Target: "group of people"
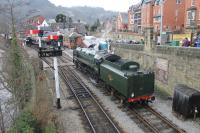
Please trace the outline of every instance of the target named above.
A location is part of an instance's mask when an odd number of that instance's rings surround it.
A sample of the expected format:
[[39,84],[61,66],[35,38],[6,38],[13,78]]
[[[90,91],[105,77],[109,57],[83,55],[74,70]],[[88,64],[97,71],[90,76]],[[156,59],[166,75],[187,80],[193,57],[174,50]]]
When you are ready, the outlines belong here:
[[190,42],[188,38],[185,38],[182,42],[182,46],[185,47],[200,47],[200,37],[198,37],[195,39],[194,40],[192,45],[191,40]]

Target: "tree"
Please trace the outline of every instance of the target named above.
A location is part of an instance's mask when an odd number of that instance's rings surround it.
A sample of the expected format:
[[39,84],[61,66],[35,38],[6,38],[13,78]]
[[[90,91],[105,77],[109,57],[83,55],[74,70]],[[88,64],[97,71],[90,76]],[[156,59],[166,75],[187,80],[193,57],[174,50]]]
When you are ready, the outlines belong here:
[[4,122],[3,112],[1,106],[1,100],[0,103],[0,131],[1,133],[5,133],[5,129]]
[[100,21],[98,18],[96,21],[96,26],[99,27],[101,26]]
[[90,29],[89,30],[90,26],[87,24],[86,23],[85,28],[88,32]]
[[31,66],[27,60],[24,51],[19,47],[16,32],[16,20],[15,16],[16,12],[15,11],[16,7],[21,5],[21,0],[7,0],[7,1],[3,3],[4,10],[9,19],[8,23],[11,30],[12,35],[12,39],[10,43],[10,48],[6,50],[7,55],[6,53],[7,58],[5,59],[4,70],[6,72],[7,76],[5,77],[9,87],[8,88],[7,90],[12,94],[12,98],[9,102],[9,103],[13,108],[12,113],[12,117],[13,123],[16,116],[25,106],[27,102],[30,91],[33,87],[33,83],[31,79],[31,78],[35,76],[33,75]]
[[94,32],[98,31],[96,30],[99,29],[101,27],[100,20],[98,18],[91,27],[91,31]]
[[63,28],[65,28],[65,24],[67,20],[66,21],[66,16],[63,14],[58,14],[55,19],[56,22],[59,23],[63,23]]
[[55,19],[56,22],[58,23],[62,23],[66,22],[66,16],[63,14],[58,14]]
[[96,32],[97,28],[98,27],[94,24],[95,25],[92,25],[90,29],[92,32]]
[[71,17],[68,17],[68,20],[69,28],[73,27],[72,26],[73,21]]

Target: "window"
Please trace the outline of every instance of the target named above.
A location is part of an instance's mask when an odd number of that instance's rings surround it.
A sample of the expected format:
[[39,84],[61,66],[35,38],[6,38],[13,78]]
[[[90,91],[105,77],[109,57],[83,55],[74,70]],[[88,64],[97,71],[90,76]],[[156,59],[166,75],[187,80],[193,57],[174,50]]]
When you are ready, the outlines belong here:
[[192,0],[191,2],[191,6],[195,6],[195,0]]
[[155,19],[154,17],[154,22],[160,22],[160,17],[156,17]]
[[155,2],[157,6],[158,5],[159,5],[160,0],[158,0]]
[[180,4],[181,2],[181,0],[176,0],[176,4]]
[[195,11],[188,11],[187,14],[187,24],[190,25],[194,22],[195,18]]

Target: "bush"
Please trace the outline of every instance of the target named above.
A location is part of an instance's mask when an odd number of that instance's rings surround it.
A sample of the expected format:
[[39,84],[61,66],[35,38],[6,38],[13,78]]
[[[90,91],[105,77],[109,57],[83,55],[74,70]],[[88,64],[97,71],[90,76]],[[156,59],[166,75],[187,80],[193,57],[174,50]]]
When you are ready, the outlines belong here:
[[46,128],[45,126],[44,133],[56,133],[56,128],[54,124],[53,123],[49,123],[47,126]]
[[16,120],[13,127],[10,129],[8,133],[36,133],[40,132],[39,128],[37,126],[37,121],[36,119],[31,112],[23,112]]

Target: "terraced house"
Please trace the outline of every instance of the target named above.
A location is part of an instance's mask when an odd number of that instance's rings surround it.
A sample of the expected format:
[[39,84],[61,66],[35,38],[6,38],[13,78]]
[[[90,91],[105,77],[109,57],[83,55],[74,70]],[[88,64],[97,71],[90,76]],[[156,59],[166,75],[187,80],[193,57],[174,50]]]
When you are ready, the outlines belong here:
[[[161,18],[161,14],[163,15],[163,20],[162,18],[163,24],[163,31],[179,32],[178,33],[185,31],[184,30],[184,25],[185,13],[184,15],[185,9],[185,1],[187,1],[188,0],[155,0],[153,10],[153,24],[155,32],[160,30]],[[162,1],[163,1],[163,5],[162,3],[163,8],[163,12],[161,13],[161,5]]]
[[[161,13],[163,17],[162,21],[163,23],[163,31],[182,32],[184,31],[185,7],[185,0],[143,0],[141,5],[142,9],[142,29],[144,29],[146,27],[154,27],[155,32],[157,32],[160,30],[161,20]],[[161,5],[164,7],[163,8],[163,12],[161,12]],[[162,4],[160,3],[163,3],[163,6]]]
[[149,27],[153,27],[153,9],[154,1],[156,0],[142,0],[141,5],[141,29],[143,32],[145,28]]

